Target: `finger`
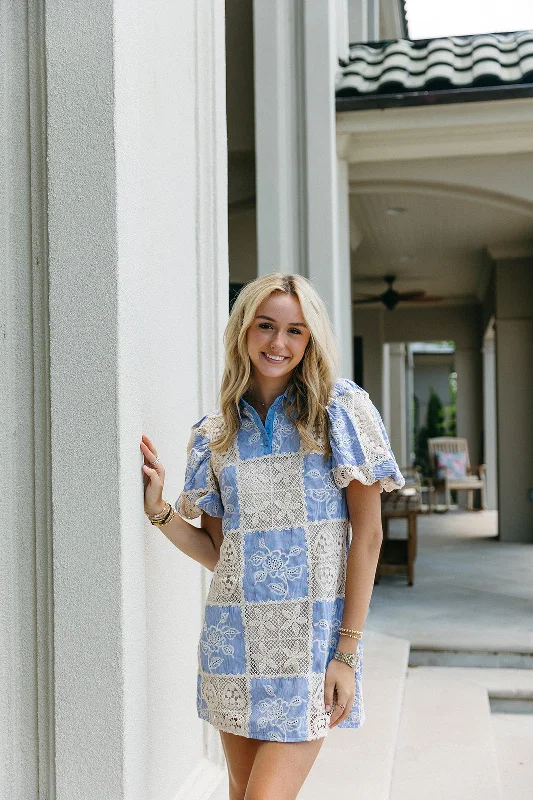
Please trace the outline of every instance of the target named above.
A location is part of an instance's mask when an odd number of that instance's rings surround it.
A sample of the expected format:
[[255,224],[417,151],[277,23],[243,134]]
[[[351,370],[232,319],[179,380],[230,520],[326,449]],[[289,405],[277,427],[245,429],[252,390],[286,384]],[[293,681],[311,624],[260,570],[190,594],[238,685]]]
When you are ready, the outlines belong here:
[[144,456],[147,462],[150,463],[157,459],[157,455],[152,449],[148,448],[142,441],[140,446]]
[[330,728],[334,727],[344,711],[345,705],[341,699],[340,703],[342,703],[342,708],[339,704],[339,698],[335,693],[335,698],[333,710],[330,719],[330,725],[329,723]]
[[330,723],[330,727],[334,727],[346,719],[349,715],[353,705],[354,700],[354,696],[348,696],[342,695],[342,697],[338,700],[334,715],[332,715],[332,719]]
[[326,711],[329,715],[333,708],[334,697],[335,681],[327,676],[327,672],[326,675],[324,689],[324,700]]

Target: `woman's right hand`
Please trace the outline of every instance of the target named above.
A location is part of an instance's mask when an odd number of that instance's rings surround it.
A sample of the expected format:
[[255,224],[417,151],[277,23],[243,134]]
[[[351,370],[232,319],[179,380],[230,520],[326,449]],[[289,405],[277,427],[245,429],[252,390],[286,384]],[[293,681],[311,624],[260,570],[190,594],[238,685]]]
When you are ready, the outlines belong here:
[[160,513],[163,509],[165,504],[162,498],[164,484],[165,472],[163,465],[159,461],[155,466],[151,466],[151,462],[155,461],[157,457],[157,452],[155,447],[149,438],[143,434],[140,446],[141,451],[144,457],[144,463],[142,469],[143,473],[144,491],[144,510],[147,515],[152,515]]

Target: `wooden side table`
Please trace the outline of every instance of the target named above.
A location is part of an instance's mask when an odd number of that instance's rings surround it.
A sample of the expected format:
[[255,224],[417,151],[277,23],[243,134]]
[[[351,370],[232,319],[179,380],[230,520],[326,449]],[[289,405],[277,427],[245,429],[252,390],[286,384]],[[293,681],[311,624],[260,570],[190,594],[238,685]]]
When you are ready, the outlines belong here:
[[[383,539],[376,571],[376,583],[379,583],[382,574],[407,574],[408,585],[414,585],[414,564],[417,552],[417,517],[420,512],[420,493],[406,494],[399,490],[389,494],[386,498],[382,498],[382,509]],[[389,539],[389,520],[394,518],[403,518],[407,520],[407,539]]]

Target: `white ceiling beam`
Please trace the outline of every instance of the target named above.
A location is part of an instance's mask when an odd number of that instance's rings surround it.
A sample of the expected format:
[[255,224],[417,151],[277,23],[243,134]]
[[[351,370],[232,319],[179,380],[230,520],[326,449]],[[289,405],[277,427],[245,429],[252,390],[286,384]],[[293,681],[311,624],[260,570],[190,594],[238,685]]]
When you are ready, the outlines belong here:
[[498,155],[523,152],[533,152],[533,98],[472,103],[448,104],[429,107],[411,107],[341,112],[337,113],[337,129],[338,147],[350,163],[402,160],[451,156]]

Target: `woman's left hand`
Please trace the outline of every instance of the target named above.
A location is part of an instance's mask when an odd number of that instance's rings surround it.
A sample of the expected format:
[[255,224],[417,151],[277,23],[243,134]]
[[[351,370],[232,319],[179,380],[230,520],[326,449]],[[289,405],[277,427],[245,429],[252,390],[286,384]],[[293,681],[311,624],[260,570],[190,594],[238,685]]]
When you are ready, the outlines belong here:
[[326,670],[325,676],[324,697],[326,709],[329,706],[332,710],[329,728],[334,727],[347,718],[352,708],[355,697],[355,673],[353,668],[346,664],[335,659],[331,659]]

